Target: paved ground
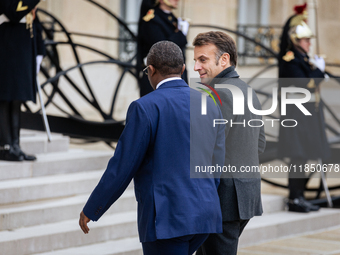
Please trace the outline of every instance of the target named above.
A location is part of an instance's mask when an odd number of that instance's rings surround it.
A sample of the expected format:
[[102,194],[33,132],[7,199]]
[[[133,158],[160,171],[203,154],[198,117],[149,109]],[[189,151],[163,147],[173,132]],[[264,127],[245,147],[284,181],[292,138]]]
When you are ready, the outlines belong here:
[[[266,255],[324,255],[329,254],[336,255],[340,255],[340,226],[334,226],[334,228],[325,231],[296,236],[289,238],[282,239],[240,249],[237,255],[253,255],[257,254]],[[274,194],[288,196],[288,191],[284,189],[275,187],[266,183],[262,182],[262,193],[269,194]],[[333,184],[340,183],[339,179],[332,178],[328,180],[329,185]],[[318,185],[319,179],[313,179],[309,186],[314,186]],[[276,179],[282,184],[287,184],[287,179]],[[313,197],[314,192],[309,192],[306,197]],[[339,191],[335,192],[332,192],[332,195],[340,195]]]
[[237,255],[253,255],[257,254],[266,255],[324,255],[329,254],[336,255],[340,255],[340,225],[334,229],[317,233],[306,235],[293,237],[269,242],[258,245],[240,249]]

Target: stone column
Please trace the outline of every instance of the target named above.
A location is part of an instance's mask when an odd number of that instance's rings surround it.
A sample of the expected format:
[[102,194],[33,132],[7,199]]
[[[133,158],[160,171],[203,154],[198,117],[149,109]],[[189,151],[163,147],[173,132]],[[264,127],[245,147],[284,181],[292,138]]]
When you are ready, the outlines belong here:
[[[316,8],[318,7],[317,0],[308,0],[307,4],[308,10],[308,25],[311,29],[315,36],[317,37],[320,36],[316,33],[317,31],[317,25],[319,24],[316,24],[317,19],[316,18]],[[312,43],[310,49],[310,56],[314,56],[314,54],[320,54],[320,52],[317,52],[317,46],[318,48],[317,41],[318,39],[316,38],[314,39],[312,39]]]

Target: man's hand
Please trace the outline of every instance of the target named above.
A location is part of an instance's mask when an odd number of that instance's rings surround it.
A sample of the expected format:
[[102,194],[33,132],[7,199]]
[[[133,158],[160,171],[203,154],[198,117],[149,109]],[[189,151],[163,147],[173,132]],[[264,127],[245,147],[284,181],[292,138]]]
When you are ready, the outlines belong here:
[[84,233],[87,234],[88,234],[89,230],[90,230],[88,226],[87,227],[87,223],[91,220],[84,214],[83,210],[80,214],[79,225]]

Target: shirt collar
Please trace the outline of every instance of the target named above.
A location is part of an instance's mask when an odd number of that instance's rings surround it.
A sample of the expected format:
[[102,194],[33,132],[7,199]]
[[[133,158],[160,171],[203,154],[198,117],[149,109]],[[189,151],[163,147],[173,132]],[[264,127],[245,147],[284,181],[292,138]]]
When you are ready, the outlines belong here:
[[218,78],[238,78],[239,76],[235,70],[235,66],[231,66],[225,69],[215,77],[215,79]]
[[181,80],[181,78],[179,77],[170,77],[172,78],[168,78],[161,81],[157,84],[156,89],[157,89],[163,84],[166,82],[168,82],[174,80]]

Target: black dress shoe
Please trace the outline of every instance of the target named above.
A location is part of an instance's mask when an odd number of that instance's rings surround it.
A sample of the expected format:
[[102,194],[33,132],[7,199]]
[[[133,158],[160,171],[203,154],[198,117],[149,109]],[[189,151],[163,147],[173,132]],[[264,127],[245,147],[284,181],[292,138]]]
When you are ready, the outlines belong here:
[[37,158],[33,155],[29,155],[25,154],[22,150],[20,154],[21,155],[22,155],[24,160],[29,161],[35,161]]
[[18,144],[14,144],[13,147],[13,149],[15,152],[23,157],[23,160],[28,161],[35,161],[37,158],[33,155],[28,155],[22,151],[19,145]]
[[290,199],[289,198],[288,205],[289,211],[296,212],[298,212],[307,213],[311,211],[311,209],[309,205],[305,199],[301,197],[300,198]]
[[309,207],[311,212],[312,211],[318,211],[320,208],[320,206],[312,204],[312,203],[306,200],[305,199],[305,204],[306,202]]
[[24,159],[24,157],[19,153],[12,149],[14,148],[8,145],[9,146],[4,145],[6,146],[0,148],[0,160],[11,161],[23,161]]

